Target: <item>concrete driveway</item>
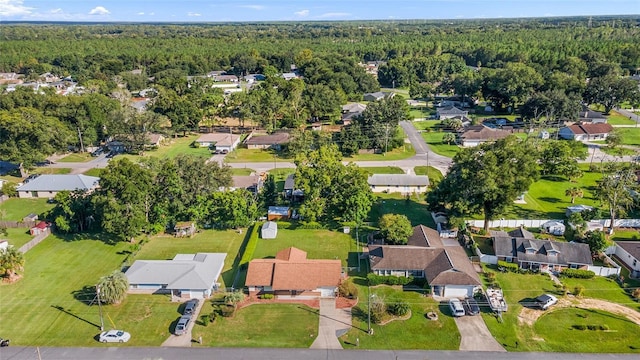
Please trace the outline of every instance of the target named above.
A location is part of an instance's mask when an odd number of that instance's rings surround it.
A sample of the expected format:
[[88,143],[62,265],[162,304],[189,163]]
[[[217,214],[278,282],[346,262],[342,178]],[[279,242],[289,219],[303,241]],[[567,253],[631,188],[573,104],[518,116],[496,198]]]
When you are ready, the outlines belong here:
[[491,334],[481,316],[477,315],[478,316],[468,316],[456,317],[455,321],[461,336],[461,341],[459,350],[464,351],[483,351],[504,352],[506,351],[495,339]]
[[339,332],[341,334],[349,330],[351,326],[351,309],[336,309],[336,305],[335,298],[322,298],[320,301],[320,315],[318,336],[309,348],[314,349],[343,349],[337,337]]
[[[197,307],[192,314],[192,318],[188,326],[185,334],[178,336],[171,334],[169,338],[162,343],[162,347],[191,347],[192,341],[192,330],[201,310],[203,306],[207,299],[200,299],[199,303]],[[176,305],[179,306],[178,302]],[[193,339],[196,341],[198,339]]]

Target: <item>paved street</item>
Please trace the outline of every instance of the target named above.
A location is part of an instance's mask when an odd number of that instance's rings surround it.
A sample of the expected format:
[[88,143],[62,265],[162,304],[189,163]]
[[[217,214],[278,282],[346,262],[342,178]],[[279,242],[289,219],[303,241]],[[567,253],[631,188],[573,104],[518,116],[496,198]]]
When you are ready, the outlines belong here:
[[632,354],[529,353],[483,352],[435,351],[399,351],[389,350],[379,351],[345,350],[280,349],[206,348],[172,348],[150,347],[141,348],[129,347],[123,347],[117,345],[93,348],[58,348],[44,347],[37,349],[33,347],[11,347],[0,348],[0,360],[32,360],[36,359],[51,360],[114,360],[146,360],[175,359],[208,360],[214,359],[237,360],[257,359],[266,360],[294,359],[315,360],[444,360],[485,360],[489,358],[493,360],[554,360],[558,359],[567,360],[637,360],[638,354]]

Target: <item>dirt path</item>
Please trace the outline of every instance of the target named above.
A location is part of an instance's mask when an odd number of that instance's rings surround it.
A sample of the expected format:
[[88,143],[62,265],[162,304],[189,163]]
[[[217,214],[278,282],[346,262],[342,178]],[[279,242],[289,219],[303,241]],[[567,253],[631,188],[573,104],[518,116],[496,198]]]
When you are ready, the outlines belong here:
[[[593,309],[606,311],[618,315],[624,316],[640,326],[640,312],[621,305],[598,299],[586,298],[579,299],[571,296],[571,297],[560,298],[550,311],[571,307],[587,309]],[[527,324],[532,327],[539,317],[547,312],[536,309],[523,308],[518,316],[519,322]]]

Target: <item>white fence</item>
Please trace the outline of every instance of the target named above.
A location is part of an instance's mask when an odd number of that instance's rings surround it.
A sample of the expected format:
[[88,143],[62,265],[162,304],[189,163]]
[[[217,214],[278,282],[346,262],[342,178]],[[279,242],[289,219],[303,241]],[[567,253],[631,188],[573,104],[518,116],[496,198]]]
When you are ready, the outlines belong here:
[[[548,219],[544,220],[536,219],[532,220],[522,219],[512,220],[514,219],[502,219],[498,220],[492,220],[489,224],[489,228],[497,228],[501,227],[510,228],[516,228],[521,226],[534,228],[539,227],[546,222],[551,221],[562,221],[557,219]],[[640,228],[640,219],[618,219],[614,221],[614,227],[619,228]],[[474,227],[484,227],[484,220],[466,220],[467,225]],[[601,225],[605,228],[609,227],[610,223],[610,219],[599,219],[590,221],[590,223],[597,223]]]
[[476,247],[475,250],[476,253],[480,259],[480,262],[483,263],[493,264],[494,265],[498,263],[498,259],[497,256],[491,255],[486,255],[481,252],[479,248]]
[[592,266],[588,266],[588,270],[592,271],[598,276],[602,276],[604,277],[612,275],[619,275],[622,268],[618,267],[614,267]]

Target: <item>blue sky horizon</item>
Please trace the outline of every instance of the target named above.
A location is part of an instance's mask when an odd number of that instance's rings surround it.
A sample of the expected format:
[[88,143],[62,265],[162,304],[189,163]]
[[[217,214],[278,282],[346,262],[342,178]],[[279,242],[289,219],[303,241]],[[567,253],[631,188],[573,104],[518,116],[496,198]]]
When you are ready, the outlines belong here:
[[478,19],[579,16],[640,15],[640,0],[634,0],[483,0],[273,0],[136,0],[0,0],[0,22],[7,21],[131,22],[197,22],[286,21],[371,20],[399,20]]

